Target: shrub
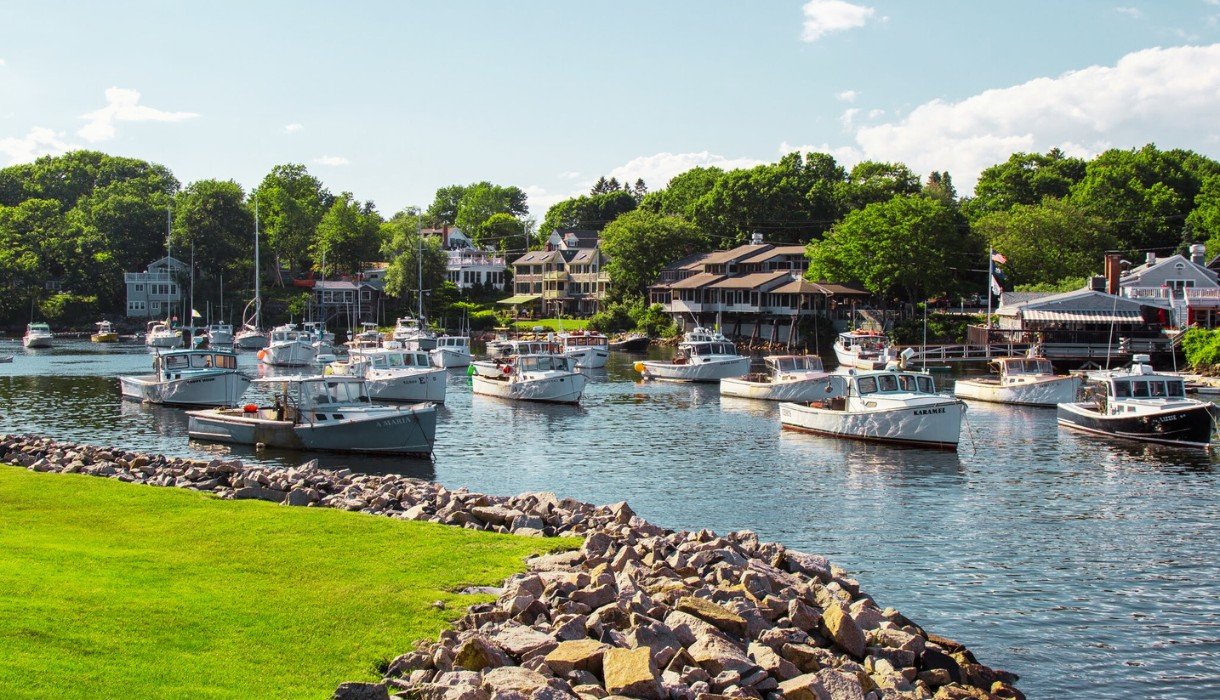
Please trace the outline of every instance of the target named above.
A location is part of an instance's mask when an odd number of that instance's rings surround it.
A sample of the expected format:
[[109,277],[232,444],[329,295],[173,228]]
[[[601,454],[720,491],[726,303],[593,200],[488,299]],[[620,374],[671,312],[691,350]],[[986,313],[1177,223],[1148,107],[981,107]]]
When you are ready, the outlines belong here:
[[[982,316],[967,316],[933,313],[927,317],[927,343],[965,343],[967,334],[967,327],[971,324],[981,323]],[[923,316],[921,314],[914,318],[896,325],[889,334],[895,343],[902,345],[922,344],[924,336]]]
[[1181,344],[1187,360],[1192,367],[1205,367],[1220,364],[1220,330],[1211,330],[1199,328],[1191,328],[1185,332]]

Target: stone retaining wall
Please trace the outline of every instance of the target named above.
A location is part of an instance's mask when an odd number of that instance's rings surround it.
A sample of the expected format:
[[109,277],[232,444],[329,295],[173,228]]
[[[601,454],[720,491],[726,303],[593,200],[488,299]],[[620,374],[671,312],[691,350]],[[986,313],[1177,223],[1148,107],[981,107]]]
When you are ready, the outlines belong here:
[[537,557],[527,562],[529,571],[504,581],[497,602],[471,606],[449,631],[390,662],[380,683],[344,683],[333,696],[351,700],[394,696],[424,700],[590,700],[625,697],[653,700],[718,700],[725,698],[824,700],[915,698],[1022,698],[1014,674],[983,666],[963,644],[928,632],[892,608],[880,608],[846,572],[821,557],[760,540],[753,532],[670,531],[644,521],[625,502],[601,507],[547,493],[528,493],[513,497],[490,496],[396,475],[367,475],[319,468],[312,462],[289,470],[247,466],[236,460],[203,461],[58,442],[40,436],[0,436],[0,460],[36,471],[89,474],[131,482],[212,492],[222,498],[267,500],[292,506],[331,507],[408,520],[430,521],[479,530],[533,536],[583,535],[581,550]]

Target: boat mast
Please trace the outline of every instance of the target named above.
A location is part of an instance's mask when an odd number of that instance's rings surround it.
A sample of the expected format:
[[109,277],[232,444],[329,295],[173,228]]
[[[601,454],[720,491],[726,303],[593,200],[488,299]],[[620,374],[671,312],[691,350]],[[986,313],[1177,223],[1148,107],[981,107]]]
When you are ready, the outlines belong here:
[[417,265],[417,318],[422,332],[424,324],[422,310],[422,295],[423,291],[422,286],[422,213],[417,216],[417,238],[418,242]]
[[[167,205],[167,232],[166,236],[167,244],[167,261],[166,268],[171,286],[174,282],[172,262],[172,238],[171,234],[172,222],[172,198]],[[166,329],[167,331],[171,328],[172,306],[167,303]]]
[[[994,252],[994,248],[989,246],[988,257],[988,277],[986,281],[987,291],[987,310],[986,327],[989,332],[991,328],[992,291],[993,287],[994,262],[993,258]],[[987,342],[990,343],[990,336],[988,336]]]
[[257,195],[255,199],[256,211],[254,245],[255,279],[254,280],[255,302],[255,331],[261,331],[261,308],[260,287],[259,234],[259,203]]

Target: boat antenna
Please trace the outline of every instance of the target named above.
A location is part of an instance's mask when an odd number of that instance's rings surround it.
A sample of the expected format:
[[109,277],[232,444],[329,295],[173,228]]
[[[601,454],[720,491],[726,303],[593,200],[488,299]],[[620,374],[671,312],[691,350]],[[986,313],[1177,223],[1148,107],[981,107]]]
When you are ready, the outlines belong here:
[[1112,307],[1111,320],[1107,343],[1106,356],[1106,363],[1105,370],[1110,368],[1111,355],[1115,326],[1116,312],[1116,308],[1119,295],[1115,293]]
[[259,200],[257,196],[255,198],[255,229],[254,252],[255,272],[254,287],[255,295],[255,330],[261,330],[261,308],[260,287],[259,232]]

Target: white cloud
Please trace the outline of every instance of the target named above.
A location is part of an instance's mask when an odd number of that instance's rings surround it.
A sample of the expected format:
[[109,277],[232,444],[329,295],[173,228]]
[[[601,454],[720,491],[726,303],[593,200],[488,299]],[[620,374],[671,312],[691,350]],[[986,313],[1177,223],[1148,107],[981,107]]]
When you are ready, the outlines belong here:
[[1163,147],[1187,147],[1208,143],[1220,132],[1220,45],[1144,49],[1124,56],[1114,66],[1092,66],[1053,77],[1038,78],[1015,86],[989,90],[954,103],[936,99],[918,106],[899,121],[857,127],[852,150],[869,159],[904,162],[917,172],[949,170],[960,192],[970,193],[982,169],[1005,160],[1014,152],[1043,152],[1055,147],[1086,158],[1111,147],[1131,148],[1153,142]]
[[314,159],[313,163],[326,166],[344,166],[350,164],[350,162],[347,158],[340,156],[335,156],[325,155]]
[[304,129],[303,125],[299,123],[291,123],[284,126],[284,132],[290,134],[298,132]]
[[884,109],[878,109],[874,108],[876,109],[871,109],[868,113],[868,119],[876,119],[882,116],[886,113]]
[[855,101],[859,93],[854,90],[846,90],[837,94],[836,98],[841,101],[851,103]]
[[853,127],[853,123],[856,116],[861,110],[858,108],[849,108],[843,112],[839,119],[844,128],[849,130]]
[[112,139],[116,136],[115,122],[140,122],[144,121],[177,122],[200,116],[190,112],[169,112],[145,106],[139,105],[140,93],[135,90],[112,87],[105,91],[107,104],[104,108],[80,116],[88,122],[76,133],[90,142],[94,142]]
[[6,67],[7,64],[6,63],[5,59],[1,58],[0,59],[0,67]]
[[638,157],[609,171],[607,176],[616,178],[620,183],[626,182],[633,183],[640,177],[644,180],[650,191],[661,189],[675,176],[694,167],[716,167],[726,170],[754,167],[765,162],[749,157],[729,158],[703,151],[687,153],[674,153],[664,152],[649,156]]
[[65,141],[63,134],[44,127],[34,127],[23,137],[12,137],[0,138],[0,152],[8,157],[8,164],[31,162],[42,156],[49,155],[59,155],[77,147]]
[[550,207],[559,202],[573,197],[583,192],[569,193],[562,193],[550,192],[546,188],[536,185],[531,185],[522,189],[526,195],[530,213],[540,221]]
[[1134,7],[1116,7],[1115,11],[1121,14],[1123,14],[1135,19],[1140,19],[1143,15],[1142,11],[1138,8]]
[[803,7],[804,20],[801,40],[812,43],[827,34],[851,29],[863,26],[876,13],[873,8],[849,3],[842,0],[809,0]]

